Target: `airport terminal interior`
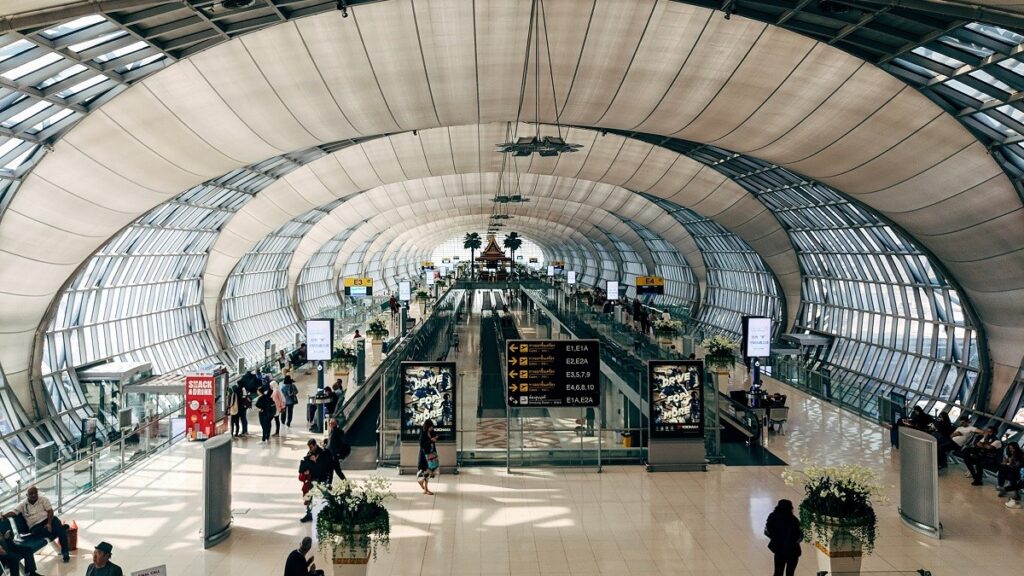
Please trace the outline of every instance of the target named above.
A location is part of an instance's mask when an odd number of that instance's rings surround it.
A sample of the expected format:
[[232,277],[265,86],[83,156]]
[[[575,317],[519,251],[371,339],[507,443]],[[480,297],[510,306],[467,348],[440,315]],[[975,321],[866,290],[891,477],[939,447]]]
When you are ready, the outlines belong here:
[[998,0],[0,0],[0,513],[0,574],[83,575],[167,576],[228,575],[558,576],[783,575],[780,563],[800,552],[795,575],[1016,575],[1024,562],[1024,181],[1024,2]]

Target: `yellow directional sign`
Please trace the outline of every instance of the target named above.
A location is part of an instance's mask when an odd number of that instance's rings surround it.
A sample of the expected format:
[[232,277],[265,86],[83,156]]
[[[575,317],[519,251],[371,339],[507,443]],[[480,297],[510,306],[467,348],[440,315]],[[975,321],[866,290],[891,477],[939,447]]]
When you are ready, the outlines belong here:
[[510,347],[510,351],[514,352],[518,352],[519,350],[519,346],[515,344],[511,344]]
[[652,276],[636,276],[636,287],[645,286],[664,286],[666,280],[662,277]]
[[514,370],[510,371],[509,372],[509,377],[514,378],[518,378],[518,376],[519,372]]
[[507,402],[512,407],[549,406],[598,406],[600,402],[600,343],[595,340],[517,340],[507,342],[506,366],[508,391]]
[[510,384],[509,386],[509,390],[512,392],[517,392],[518,390],[518,386],[515,384]]
[[373,279],[365,277],[345,277],[344,280],[344,286],[347,287],[359,286],[372,287],[373,285]]

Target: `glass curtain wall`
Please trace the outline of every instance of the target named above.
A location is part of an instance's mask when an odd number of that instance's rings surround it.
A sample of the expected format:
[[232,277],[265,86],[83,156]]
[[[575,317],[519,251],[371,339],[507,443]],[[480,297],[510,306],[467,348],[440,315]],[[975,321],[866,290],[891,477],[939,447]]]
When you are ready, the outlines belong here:
[[325,243],[308,261],[301,270],[297,284],[297,298],[302,315],[306,318],[314,318],[319,317],[325,308],[335,308],[341,305],[334,279],[334,265],[341,247],[357,228],[349,228],[339,233],[333,238]]
[[[619,218],[636,231],[643,241],[654,259],[656,267],[654,274],[665,279],[665,294],[654,297],[653,303],[678,307],[691,311],[687,318],[691,317],[698,304],[699,296],[699,286],[692,269],[678,252],[676,248],[659,235],[629,219]],[[635,297],[635,277],[634,275],[626,294],[631,297]]]
[[701,252],[707,272],[706,291],[699,313],[698,323],[704,332],[721,333],[738,340],[742,332],[742,318],[747,315],[773,318],[776,336],[784,321],[778,283],[764,260],[741,238],[717,223],[669,201],[644,195],[657,204],[682,224],[694,239]]

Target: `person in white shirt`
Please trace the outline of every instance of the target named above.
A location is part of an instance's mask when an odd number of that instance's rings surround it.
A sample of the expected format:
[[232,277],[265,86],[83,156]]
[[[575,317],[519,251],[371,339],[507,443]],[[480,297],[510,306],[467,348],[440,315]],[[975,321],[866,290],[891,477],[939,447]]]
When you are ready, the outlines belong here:
[[982,430],[969,424],[971,418],[966,415],[962,415],[958,420],[957,426],[951,436],[952,441],[961,449],[969,445],[973,439],[975,434],[981,433]]
[[61,549],[64,563],[70,561],[67,531],[63,523],[55,516],[52,506],[47,498],[39,495],[37,487],[31,485],[26,492],[26,499],[17,505],[15,509],[4,514],[5,519],[19,515],[23,516],[29,528],[31,535],[48,539],[58,539]]

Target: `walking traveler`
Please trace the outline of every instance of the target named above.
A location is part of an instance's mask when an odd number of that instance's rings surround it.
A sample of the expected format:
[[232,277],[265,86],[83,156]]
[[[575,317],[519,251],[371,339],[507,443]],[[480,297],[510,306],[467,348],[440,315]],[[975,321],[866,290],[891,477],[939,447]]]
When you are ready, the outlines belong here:
[[244,394],[239,386],[236,385],[231,387],[231,391],[230,404],[228,410],[230,418],[230,429],[232,437],[236,437],[240,435],[240,412],[239,405],[240,395]]
[[274,436],[279,436],[280,432],[281,422],[284,417],[284,412],[286,405],[286,400],[276,381],[272,381],[270,385],[271,389],[271,397],[275,405],[275,414],[273,418],[275,429]]
[[329,433],[327,443],[327,450],[331,453],[332,459],[332,471],[342,480],[346,479],[342,469],[342,461],[351,453],[351,447],[345,439],[345,434],[337,419],[331,417],[328,422]]
[[778,503],[773,512],[768,516],[764,533],[769,539],[768,547],[774,554],[774,576],[793,576],[801,553],[800,543],[803,537],[799,522],[794,514],[792,501],[783,498]]
[[260,391],[260,395],[256,402],[256,406],[259,412],[259,419],[262,430],[262,437],[261,442],[269,442],[270,436],[271,423],[276,412],[276,407],[272,397],[270,388],[265,386]]
[[286,426],[291,427],[295,407],[298,402],[298,397],[299,391],[294,381],[291,377],[290,373],[286,373],[281,388],[281,392],[285,399],[285,410],[282,419]]
[[49,540],[58,539],[61,548],[63,560],[66,564],[70,559],[67,532],[66,526],[56,517],[52,506],[47,498],[40,495],[36,486],[30,486],[26,492],[26,499],[20,503],[11,511],[4,514],[6,518],[14,517],[20,514],[24,519],[32,536],[45,538]]
[[429,480],[434,477],[439,464],[438,457],[435,445],[437,438],[434,432],[434,425],[431,419],[427,419],[423,423],[419,437],[419,454],[418,463],[417,482],[423,490],[424,494],[431,495],[435,494],[429,490]]

